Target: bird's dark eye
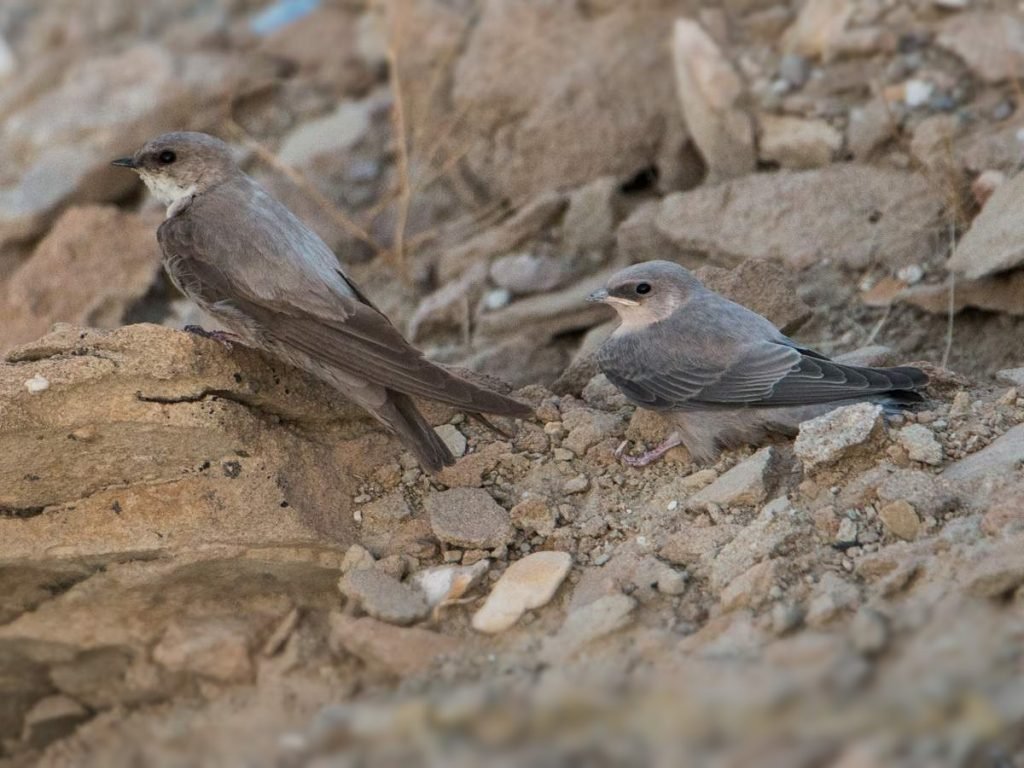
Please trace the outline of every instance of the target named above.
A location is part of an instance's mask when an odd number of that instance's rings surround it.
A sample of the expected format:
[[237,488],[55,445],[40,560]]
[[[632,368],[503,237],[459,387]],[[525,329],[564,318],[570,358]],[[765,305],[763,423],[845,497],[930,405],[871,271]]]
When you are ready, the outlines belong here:
[[176,159],[176,153],[171,150],[165,150],[160,152],[157,158],[160,163],[165,165],[173,163]]
[[637,284],[635,288],[635,292],[640,295],[644,295],[650,293],[651,289],[651,284],[644,282],[642,282]]

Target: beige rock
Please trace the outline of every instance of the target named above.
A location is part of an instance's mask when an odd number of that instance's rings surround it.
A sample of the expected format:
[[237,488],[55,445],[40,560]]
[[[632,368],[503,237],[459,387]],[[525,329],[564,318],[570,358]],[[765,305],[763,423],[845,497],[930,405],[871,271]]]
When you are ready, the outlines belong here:
[[763,502],[771,492],[777,480],[777,475],[780,470],[778,451],[771,446],[767,446],[737,465],[695,494],[688,500],[687,505],[694,508],[701,508],[711,504],[722,506],[748,506]]
[[929,428],[920,424],[913,424],[902,428],[898,434],[899,441],[906,451],[911,460],[933,465],[941,465],[944,455],[943,447]]
[[44,698],[35,704],[25,717],[23,739],[27,743],[36,748],[42,748],[54,741],[71,733],[77,725],[89,719],[89,713],[80,703],[67,696],[58,694]]
[[355,619],[334,611],[330,616],[330,641],[332,646],[348,651],[365,662],[402,677],[420,674],[428,669],[438,657],[456,654],[464,645],[456,638],[425,629],[393,626],[367,617]]
[[[953,294],[953,312],[959,312],[969,307],[1012,315],[1024,315],[1024,271],[1014,270],[974,280],[958,278],[952,286]],[[949,297],[951,286],[948,282],[937,284],[917,285],[902,289],[895,298],[899,302],[913,305],[933,314],[948,314],[950,303]]]
[[801,169],[821,167],[830,164],[843,145],[843,136],[824,120],[811,120],[789,116],[763,115],[760,121],[761,134],[759,146],[762,159],[778,163],[782,168]]
[[886,528],[897,537],[906,540],[912,540],[916,538],[919,532],[921,525],[920,519],[916,510],[910,503],[904,500],[898,500],[882,506],[878,511],[879,517]]
[[799,296],[796,276],[791,269],[773,261],[751,258],[728,270],[711,266],[703,266],[694,273],[711,289],[765,317],[787,334],[796,332],[811,315],[811,309]]
[[547,536],[554,532],[556,521],[556,514],[542,498],[531,497],[525,499],[514,506],[510,511],[511,521],[516,528],[537,533],[543,536]]
[[783,46],[787,51],[811,57],[819,57],[828,60],[838,46],[854,11],[854,4],[848,0],[805,0],[797,18],[791,27],[787,29],[783,38]]
[[983,597],[997,597],[1008,594],[1024,584],[1024,562],[1020,555],[1022,542],[1019,536],[984,553],[978,561],[967,565],[961,577],[961,582],[969,593]]
[[[343,547],[354,540],[354,526],[347,500],[356,495],[356,474],[368,474],[389,453],[396,456],[401,447],[380,433],[366,432],[362,417],[325,386],[241,346],[228,351],[217,342],[157,326],[137,325],[106,333],[65,326],[36,342],[13,350],[0,369],[0,509],[0,558],[36,557],[41,551],[56,556],[135,554],[229,542],[238,545],[325,545],[324,536]],[[285,418],[319,435],[315,440],[275,425],[276,418]],[[23,382],[36,376],[46,378],[50,387],[35,395],[26,390]]]
[[713,589],[721,590],[756,563],[780,554],[797,539],[805,534],[809,526],[809,520],[803,512],[790,504],[784,495],[764,505],[752,523],[741,528],[718,552],[711,563],[710,582]]
[[1024,223],[1018,213],[1024,197],[1024,179],[1017,175],[998,187],[958,244],[952,256],[947,263],[948,268],[959,275],[971,279],[978,279],[1009,270],[1024,263]]
[[495,585],[484,604],[473,616],[472,625],[477,631],[492,634],[504,631],[512,627],[527,610],[542,607],[550,601],[567,575],[572,564],[572,556],[564,552],[543,551],[531,554],[515,562],[508,568]]
[[944,476],[946,480],[965,488],[976,488],[987,480],[999,480],[1010,477],[1024,457],[1024,425],[1017,425],[981,450],[957,461],[946,469]]
[[769,592],[779,578],[779,563],[777,559],[770,559],[753,565],[746,571],[735,578],[722,590],[720,598],[721,608],[726,611],[747,607],[757,607],[765,602],[769,597]]
[[[568,197],[563,193],[545,191],[527,202],[505,221],[498,225],[477,235],[445,253],[440,260],[438,267],[440,282],[446,286],[475,266],[508,252],[551,223],[567,209]],[[484,267],[481,271],[481,279],[488,273]],[[444,287],[438,291],[438,295],[445,291]]]
[[868,402],[854,405],[844,406],[802,424],[794,445],[795,453],[808,470],[834,463],[846,456],[853,450],[869,441],[883,429],[882,407]]
[[160,257],[154,233],[158,222],[106,206],[87,206],[69,209],[56,223],[25,264],[11,277],[0,305],[0,350],[38,338],[57,322],[68,322],[82,325],[110,328],[120,325],[131,306],[144,296],[160,270]]
[[215,620],[171,624],[153,650],[153,657],[156,662],[173,671],[190,673],[222,682],[244,682],[250,680],[254,671],[249,645],[251,641],[244,623],[226,618],[220,618]]
[[686,124],[707,166],[709,179],[713,181],[744,175],[753,171],[756,165],[753,126],[749,115],[740,107],[745,91],[743,84],[735,70],[714,41],[697,22],[678,18],[673,28],[672,49],[677,92]]
[[953,52],[962,59],[974,73],[987,82],[994,83],[1024,76],[1024,25],[1018,13],[978,12],[958,14],[945,21],[938,34],[937,43]]
[[145,42],[111,53],[87,57],[40,86],[26,105],[5,116],[4,140],[0,142],[0,163],[14,182],[0,187],[0,245],[28,241],[42,233],[64,206],[118,200],[139,183],[134,175],[109,166],[111,159],[138,148],[145,140],[166,130],[210,127],[218,118],[223,89],[239,88],[245,79],[257,80],[271,72],[256,59],[203,52],[173,54],[156,43]]
[[481,339],[491,339],[515,334],[528,336],[534,346],[564,332],[586,328],[607,319],[607,308],[599,304],[589,303],[584,300],[590,293],[604,286],[615,270],[609,270],[586,277],[559,291],[530,297],[517,301],[502,309],[482,315],[477,322],[477,336]]
[[287,164],[299,167],[308,165],[326,153],[340,153],[350,149],[363,139],[371,127],[371,112],[374,105],[370,99],[358,101],[344,101],[329,115],[301,124],[286,135],[278,152],[279,159]]
[[267,53],[291,63],[305,76],[313,76],[318,82],[327,83],[338,92],[349,93],[372,81],[372,75],[368,65],[372,63],[361,51],[356,52],[358,27],[355,14],[342,8],[320,7],[308,15],[282,27],[263,41],[260,48]]
[[[932,251],[926,233],[937,231],[944,202],[918,174],[857,164],[835,164],[822,169],[756,174],[718,185],[706,185],[690,191],[671,194],[663,199],[656,223],[658,230],[678,247],[722,266],[732,266],[746,259],[774,259],[795,266],[818,264],[825,258],[860,269],[883,257],[887,266],[926,262]],[[816,234],[811,244],[806,235],[812,230]],[[743,227],[734,226],[737,221],[745,222]],[[878,215],[863,215],[876,210]]]
[[561,232],[562,244],[569,253],[575,254],[601,253],[610,245],[614,236],[615,214],[613,206],[614,196],[619,185],[615,177],[605,176],[595,180],[575,191],[570,197],[569,206],[563,219]]
[[898,135],[898,125],[892,111],[883,98],[876,98],[864,106],[851,109],[847,131],[847,142],[850,150],[858,160],[865,160],[881,146]]
[[721,548],[734,539],[741,529],[741,526],[729,524],[710,526],[686,526],[681,532],[671,535],[658,554],[669,562],[687,565],[703,561],[708,563],[715,558]]
[[628,626],[633,621],[633,614],[637,604],[637,600],[622,594],[614,594],[600,597],[592,602],[578,608],[568,615],[558,633],[546,643],[542,651],[544,657],[553,662],[562,662],[581,651],[590,644]]
[[490,549],[507,543],[513,535],[508,512],[498,505],[490,495],[483,489],[457,488],[432,494],[424,500],[424,506],[429,515],[432,530],[441,541],[455,546]]
[[817,585],[807,610],[806,621],[811,627],[820,627],[830,622],[846,611],[856,608],[860,600],[860,591],[856,586],[831,572],[825,572]]
[[[507,0],[484,4],[467,34],[421,69],[405,66],[407,89],[425,101],[433,91],[443,104],[447,94],[434,84],[451,82],[451,107],[432,104],[429,112],[410,111],[410,125],[424,120],[424,135],[445,135],[452,114],[462,115],[460,137],[454,145],[466,147],[465,161],[476,178],[494,197],[520,201],[544,190],[575,187],[606,175],[624,179],[659,160],[665,144],[679,136],[669,126],[679,118],[673,98],[668,47],[650,42],[664,39],[679,6],[662,0],[640,6],[609,5],[598,10],[571,4],[546,6]],[[426,47],[424,30],[413,27],[404,13],[400,23],[407,36],[405,48]],[[460,9],[446,11],[464,25],[469,17]]]

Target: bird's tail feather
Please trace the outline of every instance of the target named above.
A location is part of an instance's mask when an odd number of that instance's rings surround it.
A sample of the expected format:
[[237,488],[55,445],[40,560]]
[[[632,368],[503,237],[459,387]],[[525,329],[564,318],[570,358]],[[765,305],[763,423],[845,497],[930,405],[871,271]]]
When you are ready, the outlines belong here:
[[450,384],[446,393],[432,395],[432,397],[462,410],[479,414],[484,413],[507,417],[530,418],[534,413],[533,408],[527,404],[469,381],[438,365],[447,376]]
[[376,410],[376,414],[384,424],[395,432],[407,449],[412,452],[423,467],[434,474],[445,467],[455,463],[455,458],[438,434],[422,415],[411,398],[399,392],[389,391],[388,400],[382,408]]

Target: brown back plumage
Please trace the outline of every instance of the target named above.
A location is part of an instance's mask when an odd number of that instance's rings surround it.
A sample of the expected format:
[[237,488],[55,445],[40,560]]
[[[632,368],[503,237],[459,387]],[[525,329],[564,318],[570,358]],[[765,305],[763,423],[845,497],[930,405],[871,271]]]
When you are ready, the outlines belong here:
[[533,413],[529,406],[460,377],[425,359],[344,274],[333,252],[318,236],[235,165],[225,144],[202,134],[179,133],[163,135],[151,141],[132,158],[117,163],[137,170],[154,192],[166,198],[169,214],[157,232],[168,273],[181,290],[251,343],[304,368],[340,387],[398,434],[428,468],[435,471],[455,459],[416,409],[411,396],[433,399],[472,412],[524,417]]

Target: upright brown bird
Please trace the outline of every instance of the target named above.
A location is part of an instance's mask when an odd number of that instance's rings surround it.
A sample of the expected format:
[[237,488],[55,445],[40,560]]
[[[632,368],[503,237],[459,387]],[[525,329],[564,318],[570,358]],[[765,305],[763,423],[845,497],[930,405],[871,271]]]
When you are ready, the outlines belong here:
[[174,285],[243,340],[326,381],[369,412],[398,437],[432,473],[455,462],[451,452],[415,406],[412,396],[430,398],[470,412],[525,417],[532,413],[529,406],[462,379],[425,359],[343,272],[333,251],[311,230],[236,165],[225,142],[203,133],[177,132],[153,138],[132,156],[115,160],[112,164],[136,170],[154,196],[167,206],[167,216],[157,232],[165,267]]

